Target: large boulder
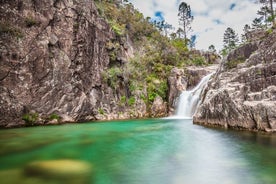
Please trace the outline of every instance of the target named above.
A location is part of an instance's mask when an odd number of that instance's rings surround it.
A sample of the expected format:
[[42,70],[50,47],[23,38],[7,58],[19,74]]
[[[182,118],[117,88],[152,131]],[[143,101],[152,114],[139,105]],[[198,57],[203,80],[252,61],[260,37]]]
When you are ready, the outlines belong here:
[[221,64],[215,75],[209,82],[206,88],[202,93],[201,98],[201,102],[193,119],[194,123],[245,129],[265,131],[276,131],[276,44],[276,29],[272,33],[262,33],[259,40],[258,39],[239,48],[228,55]]

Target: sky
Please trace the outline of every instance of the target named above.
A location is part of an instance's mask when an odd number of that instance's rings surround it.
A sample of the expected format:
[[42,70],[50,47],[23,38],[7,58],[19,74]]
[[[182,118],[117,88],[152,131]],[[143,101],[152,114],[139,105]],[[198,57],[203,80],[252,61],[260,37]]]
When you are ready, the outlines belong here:
[[[212,43],[219,51],[223,46],[223,35],[227,27],[232,27],[239,35],[244,31],[242,31],[245,24],[252,24],[253,19],[257,17],[256,12],[260,8],[260,4],[255,4],[256,0],[183,0],[191,6],[192,13],[194,17],[194,22],[193,20],[192,25],[193,32],[189,35],[196,35],[196,49],[207,50]],[[164,18],[166,22],[172,25],[177,29],[179,26],[178,15],[178,6],[183,1],[179,0],[129,0],[139,11],[143,13],[145,17],[150,17],[153,19]]]

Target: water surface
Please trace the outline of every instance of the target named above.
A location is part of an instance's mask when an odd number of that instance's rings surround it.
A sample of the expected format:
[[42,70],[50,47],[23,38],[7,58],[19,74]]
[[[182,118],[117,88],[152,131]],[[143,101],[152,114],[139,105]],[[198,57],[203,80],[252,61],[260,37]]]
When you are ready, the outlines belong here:
[[[71,160],[82,161],[94,167],[88,183],[105,184],[197,184],[212,184],[216,183],[235,184],[243,183],[258,184],[276,184],[276,136],[249,132],[228,131],[217,129],[211,129],[191,124],[191,120],[175,120],[163,119],[161,120],[146,120],[77,124],[4,130],[0,130],[0,171],[1,183],[14,183],[20,179],[20,183],[38,183],[35,181],[50,183],[47,179],[24,175],[25,166],[35,161],[60,160]],[[67,183],[60,180],[51,180],[52,183]]]

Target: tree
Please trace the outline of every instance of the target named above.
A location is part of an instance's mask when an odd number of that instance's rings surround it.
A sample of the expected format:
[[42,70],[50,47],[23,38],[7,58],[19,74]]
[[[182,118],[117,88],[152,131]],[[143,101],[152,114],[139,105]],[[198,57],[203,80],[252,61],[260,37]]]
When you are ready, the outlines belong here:
[[216,52],[215,46],[213,44],[208,47],[208,51],[214,53]]
[[252,23],[252,29],[254,30],[259,29],[263,29],[262,18],[255,18]]
[[191,22],[193,21],[193,17],[191,13],[191,10],[190,5],[186,4],[188,3],[182,2],[179,6],[179,14],[178,12],[179,19],[179,23],[181,27],[182,25],[184,37],[184,38],[186,42],[188,32],[191,31]]
[[248,24],[246,24],[243,29],[243,32],[245,32],[241,35],[242,39],[242,43],[244,43],[248,41],[248,33],[250,32],[251,28]]
[[266,6],[268,3],[269,5],[269,9],[270,17],[268,19],[271,23],[272,21],[272,25],[275,26],[276,26],[275,17],[274,9],[273,6],[273,2],[276,2],[276,0],[260,0],[260,3],[264,4]]
[[183,29],[179,28],[178,29],[176,32],[178,38],[183,38],[184,33]]
[[269,7],[265,5],[261,7],[260,10],[259,9],[257,13],[260,17],[258,18],[260,19],[265,23],[265,27],[267,28],[269,20],[268,13],[269,15],[270,9],[268,8]]
[[224,45],[224,49],[228,52],[235,48],[236,48],[237,45],[239,41],[238,36],[234,30],[232,28],[228,27],[225,31],[223,39]]

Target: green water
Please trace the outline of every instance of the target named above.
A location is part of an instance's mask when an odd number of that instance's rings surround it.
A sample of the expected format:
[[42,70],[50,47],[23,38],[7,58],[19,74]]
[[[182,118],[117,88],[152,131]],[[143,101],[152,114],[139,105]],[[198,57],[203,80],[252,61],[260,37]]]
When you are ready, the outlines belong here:
[[89,164],[94,168],[87,183],[106,184],[200,184],[206,183],[211,184],[217,183],[234,184],[276,184],[276,136],[247,132],[228,131],[217,129],[211,129],[191,124],[191,120],[162,120],[147,120],[116,122],[109,122],[65,125],[4,130],[0,130],[0,183],[50,183],[68,183],[61,180],[48,180],[39,176],[30,176],[23,173],[27,165],[35,161],[62,160],[69,160],[82,161]]

